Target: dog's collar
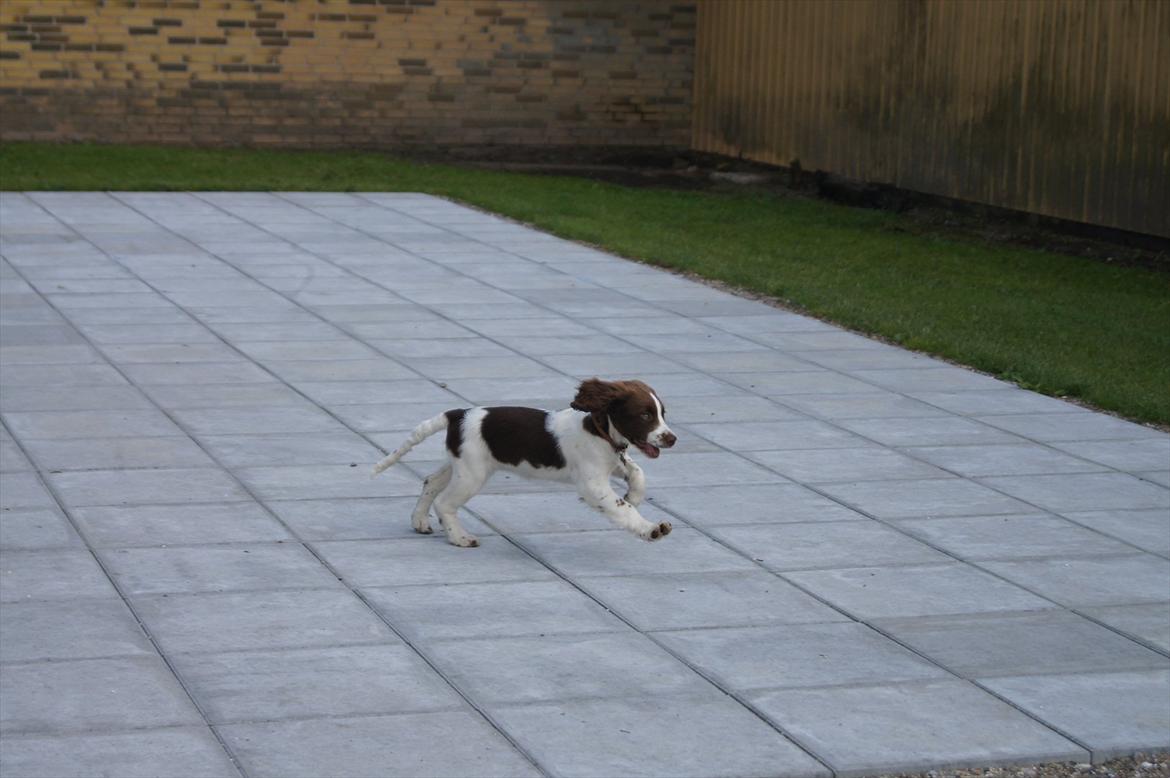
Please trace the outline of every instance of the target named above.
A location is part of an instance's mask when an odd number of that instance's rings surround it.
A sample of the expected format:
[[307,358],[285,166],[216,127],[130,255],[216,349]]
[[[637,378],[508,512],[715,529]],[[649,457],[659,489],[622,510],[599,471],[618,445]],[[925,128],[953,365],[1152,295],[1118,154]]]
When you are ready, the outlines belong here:
[[[606,440],[617,454],[623,454],[628,449],[629,443],[619,444],[613,440],[609,433],[608,429],[603,429],[597,422],[592,413],[587,419],[588,423],[592,426],[594,433]],[[607,427],[609,426],[609,421],[608,416],[606,417]]]

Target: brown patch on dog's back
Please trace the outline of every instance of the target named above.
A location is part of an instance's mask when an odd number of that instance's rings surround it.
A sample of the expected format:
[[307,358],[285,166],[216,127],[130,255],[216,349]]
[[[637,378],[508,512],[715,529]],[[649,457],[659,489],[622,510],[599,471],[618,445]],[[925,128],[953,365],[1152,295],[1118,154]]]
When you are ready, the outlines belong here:
[[566,464],[563,454],[556,439],[547,427],[548,413],[539,409],[520,407],[489,407],[481,425],[481,434],[493,457],[498,461],[515,466],[524,461],[536,468],[564,468]]
[[453,457],[459,457],[461,448],[462,440],[463,420],[466,413],[466,409],[453,409],[445,412],[448,422],[448,426],[446,436],[446,446]]

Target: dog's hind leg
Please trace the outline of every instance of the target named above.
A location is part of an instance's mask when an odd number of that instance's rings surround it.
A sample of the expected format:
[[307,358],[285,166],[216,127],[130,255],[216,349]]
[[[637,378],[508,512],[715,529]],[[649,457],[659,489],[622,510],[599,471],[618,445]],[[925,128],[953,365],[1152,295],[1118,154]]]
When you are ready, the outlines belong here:
[[429,516],[430,509],[437,496],[447,485],[451,479],[452,465],[448,463],[425,479],[420,497],[412,514],[412,526],[415,531],[424,534],[431,534],[433,531],[430,525]]
[[450,477],[450,481],[435,499],[435,509],[449,542],[459,547],[475,547],[479,545],[478,539],[463,529],[458,518],[458,510],[480,490],[490,473],[472,472],[469,468],[457,466]]

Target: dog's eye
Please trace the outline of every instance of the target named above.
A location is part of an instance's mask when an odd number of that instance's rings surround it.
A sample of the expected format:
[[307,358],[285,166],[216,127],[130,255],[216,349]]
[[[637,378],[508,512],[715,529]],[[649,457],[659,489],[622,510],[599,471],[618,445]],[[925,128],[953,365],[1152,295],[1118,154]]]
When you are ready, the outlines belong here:
[[645,420],[650,420],[652,415],[648,412],[644,412],[641,414],[641,418]]

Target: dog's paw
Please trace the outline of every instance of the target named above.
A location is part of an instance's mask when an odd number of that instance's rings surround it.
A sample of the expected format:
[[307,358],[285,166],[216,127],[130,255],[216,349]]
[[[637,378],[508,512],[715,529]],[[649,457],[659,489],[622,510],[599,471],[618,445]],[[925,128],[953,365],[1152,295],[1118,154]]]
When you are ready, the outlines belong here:
[[477,538],[471,535],[463,535],[452,537],[448,535],[448,541],[453,545],[465,548],[474,548],[479,546],[479,542]]
[[414,525],[413,528],[416,533],[423,534],[433,534],[433,528],[428,525],[421,526],[417,525]]
[[648,539],[652,541],[657,540],[669,534],[672,530],[672,525],[668,522],[661,522],[650,531]]

